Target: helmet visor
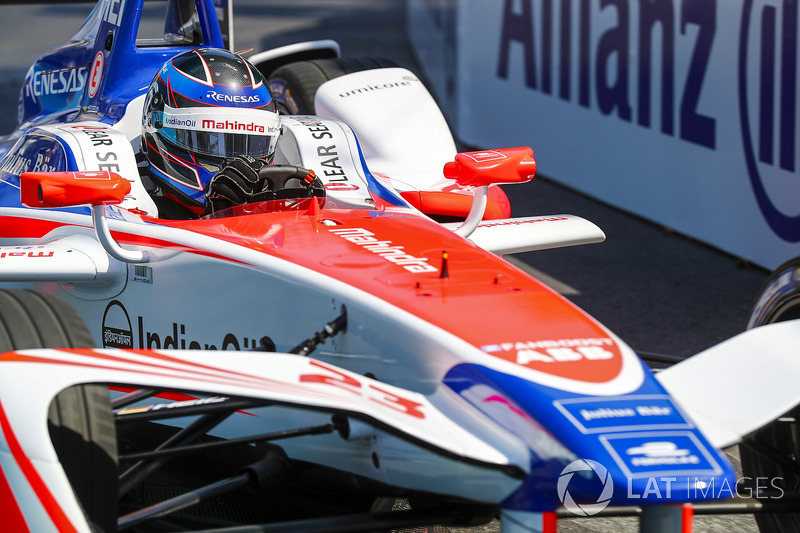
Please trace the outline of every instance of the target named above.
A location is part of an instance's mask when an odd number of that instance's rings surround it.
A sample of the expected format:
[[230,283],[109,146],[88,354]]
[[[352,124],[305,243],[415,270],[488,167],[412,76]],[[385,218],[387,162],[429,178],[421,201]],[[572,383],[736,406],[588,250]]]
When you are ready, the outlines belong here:
[[221,159],[227,159],[242,155],[248,155],[258,158],[265,158],[274,152],[280,130],[280,121],[277,113],[265,110],[236,108],[172,108],[166,105],[163,112],[154,113],[156,120],[160,117],[161,127],[158,132],[164,139],[190,152]]

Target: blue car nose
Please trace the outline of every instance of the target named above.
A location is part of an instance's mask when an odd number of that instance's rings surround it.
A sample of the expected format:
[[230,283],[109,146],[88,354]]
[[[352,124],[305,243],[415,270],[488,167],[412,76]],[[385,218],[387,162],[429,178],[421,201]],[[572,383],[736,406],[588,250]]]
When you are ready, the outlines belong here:
[[587,516],[608,505],[639,505],[675,503],[732,497],[735,493],[735,477],[731,465],[704,437],[693,422],[685,416],[648,370],[642,386],[628,394],[615,396],[583,396],[548,387],[476,364],[463,364],[450,369],[443,382],[503,428],[519,437],[529,447],[531,454],[530,473],[523,483],[503,504],[503,508],[530,511],[550,511],[563,506],[579,515]]

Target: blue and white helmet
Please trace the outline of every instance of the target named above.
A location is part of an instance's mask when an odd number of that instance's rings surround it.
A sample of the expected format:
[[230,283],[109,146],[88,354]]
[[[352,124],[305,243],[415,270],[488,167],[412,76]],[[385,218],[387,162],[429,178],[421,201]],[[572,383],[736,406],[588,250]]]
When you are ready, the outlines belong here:
[[228,159],[241,155],[248,155],[271,162],[281,129],[279,116],[267,83],[259,71],[242,57],[222,49],[203,48],[180,53],[165,63],[151,84],[144,103],[142,146],[153,178],[161,185],[165,193],[200,214],[206,206],[205,187],[212,176],[222,169]]

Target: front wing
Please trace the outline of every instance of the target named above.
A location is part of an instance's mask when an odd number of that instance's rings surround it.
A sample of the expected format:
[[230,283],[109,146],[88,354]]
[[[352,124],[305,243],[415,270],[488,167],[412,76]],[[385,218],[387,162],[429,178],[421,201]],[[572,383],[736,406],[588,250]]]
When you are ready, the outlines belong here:
[[[84,383],[112,384],[112,389],[126,387],[184,391],[199,402],[222,402],[232,399],[253,401],[252,406],[217,428],[217,437],[238,438],[244,434],[263,433],[272,429],[269,409],[284,409],[278,418],[306,424],[329,420],[333,414],[346,421],[345,430],[313,440],[313,444],[285,448],[291,457],[332,466],[394,485],[491,503],[499,502],[519,485],[529,458],[522,451],[515,457],[490,445],[453,420],[423,395],[373,380],[317,360],[296,355],[259,352],[139,351],[74,349],[70,350],[27,350],[0,355],[0,491],[11,497],[0,499],[4,516],[23,518],[34,531],[52,530],[89,530],[48,435],[47,416],[50,403],[59,392],[71,386]],[[155,398],[156,406],[118,409],[118,417],[149,409],[167,408]],[[381,455],[381,468],[375,468],[374,455]]]

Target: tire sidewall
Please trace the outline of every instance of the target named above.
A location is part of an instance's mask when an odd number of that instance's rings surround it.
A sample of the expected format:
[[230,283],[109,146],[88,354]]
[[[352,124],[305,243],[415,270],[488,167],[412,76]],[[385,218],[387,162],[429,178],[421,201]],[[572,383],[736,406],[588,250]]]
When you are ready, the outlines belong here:
[[352,58],[319,59],[315,60],[294,62],[281,66],[269,75],[268,82],[274,99],[281,113],[291,115],[315,115],[315,99],[316,93],[320,86],[326,82],[347,74],[383,68],[392,68],[398,66],[395,62],[384,58],[362,57]]
[[[753,328],[800,317],[800,257],[795,257],[781,265],[770,274],[762,285],[753,303],[747,322],[747,329]],[[738,448],[744,475],[751,478],[767,478],[785,483],[784,490],[794,491],[800,482],[800,478],[792,470],[780,465],[765,457],[746,443]],[[775,421],[749,436],[749,440],[765,443],[775,452],[786,457],[796,457],[800,451],[800,443],[797,439],[796,422],[788,426]],[[800,513],[756,513],[755,518],[760,530],[765,533],[790,532],[800,531]],[[796,409],[786,414],[788,418],[800,418],[800,411]]]
[[747,324],[747,330],[755,327],[800,317],[800,257],[796,257],[781,265],[768,276],[761,288],[751,308]]
[[[108,388],[100,384],[79,384],[59,392],[52,401],[48,411],[48,428],[54,449],[92,532],[110,532],[116,530],[118,505],[116,488],[118,458],[115,425],[110,404]],[[25,289],[0,289],[0,353],[25,349],[49,349],[94,348],[96,344],[86,324],[77,311],[65,300],[48,293]]]
[[295,101],[289,88],[289,82],[284,78],[279,77],[270,79],[269,84],[274,98],[282,114],[293,115],[301,114],[297,102]]

